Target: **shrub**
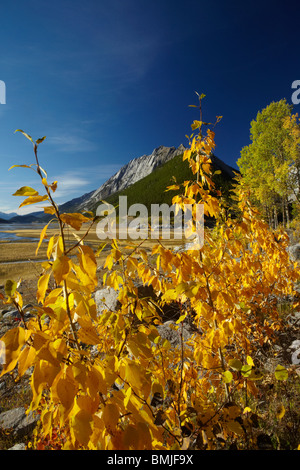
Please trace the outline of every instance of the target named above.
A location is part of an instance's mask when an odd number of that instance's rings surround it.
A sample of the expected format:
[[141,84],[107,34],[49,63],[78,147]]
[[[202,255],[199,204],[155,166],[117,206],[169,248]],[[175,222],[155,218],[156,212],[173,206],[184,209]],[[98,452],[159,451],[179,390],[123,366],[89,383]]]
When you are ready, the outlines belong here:
[[[92,214],[61,214],[53,198],[58,183],[48,184],[46,172],[40,167],[37,150],[44,138],[35,141],[25,132],[21,131],[33,144],[36,163],[28,167],[37,172],[45,188],[45,196],[25,185],[15,194],[27,197],[21,205],[44,201],[50,203],[45,209],[59,223],[59,233],[48,240],[47,259],[38,282],[36,316],[25,322],[21,296],[16,281],[7,281],[5,289],[7,303],[14,303],[23,318],[23,324],[7,332],[1,339],[5,343],[6,359],[1,376],[17,368],[20,377],[32,366],[31,386],[33,396],[29,410],[40,412],[40,424],[34,445],[38,449],[80,449],[127,450],[257,448],[256,409],[259,383],[265,375],[258,360],[257,351],[270,345],[283,325],[277,309],[277,298],[294,295],[294,284],[299,274],[298,267],[290,262],[287,251],[288,238],[285,232],[273,232],[250,204],[242,180],[236,185],[235,196],[240,216],[234,220],[224,213],[211,177],[210,153],[214,147],[214,132],[208,128],[204,137],[202,120],[193,122],[192,128],[199,133],[190,137],[190,146],[183,155],[191,169],[191,180],[168,189],[182,190],[172,199],[177,205],[203,203],[205,215],[217,219],[213,233],[207,230],[203,247],[183,252],[170,251],[159,239],[150,254],[143,248],[143,242],[122,248],[117,240],[113,240],[104,267],[103,284],[118,290],[119,307],[117,311],[106,310],[101,316],[97,315],[93,293],[98,283],[96,255],[84,242],[86,234],[67,248],[65,241],[65,227],[69,226],[76,230],[88,223],[87,233],[96,221]],[[164,305],[176,302],[180,312],[174,327],[179,333],[179,346],[173,348],[169,341],[160,336],[158,326],[163,322],[160,313]],[[138,296],[137,283],[151,286],[158,300]],[[277,370],[277,380],[287,380],[290,372],[282,367]],[[183,326],[188,323],[194,332],[189,340],[183,338]],[[37,250],[46,236],[49,223],[42,230]],[[54,288],[50,288],[50,280],[55,282]]]

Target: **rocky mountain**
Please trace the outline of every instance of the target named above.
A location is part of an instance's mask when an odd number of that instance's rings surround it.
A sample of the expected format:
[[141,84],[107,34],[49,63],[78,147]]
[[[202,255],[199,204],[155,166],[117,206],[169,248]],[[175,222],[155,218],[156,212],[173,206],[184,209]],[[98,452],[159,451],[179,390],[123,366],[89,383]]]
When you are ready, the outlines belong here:
[[[178,148],[161,146],[153,150],[151,154],[138,157],[131,160],[121,168],[96,190],[90,192],[69,201],[59,206],[61,213],[66,212],[81,212],[90,210],[94,211],[101,200],[108,200],[115,195],[117,195],[131,187],[133,192],[137,197],[139,191],[139,202],[145,203],[144,199],[147,198],[149,203],[153,202],[151,199],[150,194],[156,193],[156,198],[161,199],[167,185],[171,183],[170,178],[174,173],[179,183],[181,178],[190,177],[184,173],[189,170],[186,163],[182,164],[182,156],[186,148],[181,144]],[[8,221],[3,220],[2,223],[27,223],[47,221],[52,217],[42,211],[20,216],[13,217]],[[231,180],[235,176],[234,172],[238,171],[228,165],[216,156],[212,155],[212,161],[214,169],[218,169],[222,171],[222,182],[224,179]],[[159,180],[155,186],[151,188],[141,198],[141,194],[146,191],[143,183],[152,185],[146,178],[153,174],[152,180]],[[167,167],[165,171],[158,172],[156,171]],[[154,203],[163,202],[154,200]],[[139,184],[139,188],[136,188],[136,184]]]
[[124,165],[121,169],[103,184],[88,198],[81,203],[78,208],[80,211],[87,210],[92,207],[97,203],[118,192],[130,186],[150,174],[158,167],[163,165],[176,156],[183,154],[185,147],[181,144],[178,148],[161,146],[153,150],[152,155],[145,155],[131,160],[128,164]]

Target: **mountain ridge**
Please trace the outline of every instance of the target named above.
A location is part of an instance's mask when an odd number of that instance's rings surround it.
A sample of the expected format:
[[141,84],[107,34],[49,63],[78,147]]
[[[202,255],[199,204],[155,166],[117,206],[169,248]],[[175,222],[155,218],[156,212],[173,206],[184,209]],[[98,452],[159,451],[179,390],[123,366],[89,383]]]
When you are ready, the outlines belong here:
[[[182,160],[182,155],[186,149],[182,143],[178,148],[161,146],[155,148],[150,155],[145,155],[132,159],[101,185],[98,189],[91,191],[64,203],[59,206],[60,212],[82,212],[92,210],[103,200],[109,199],[130,187],[140,182],[139,186],[143,186],[143,180],[160,168],[168,164],[168,175],[172,178],[172,165],[168,162]],[[12,223],[25,223],[49,221],[53,217],[41,211],[21,216],[20,215],[13,217],[7,222]],[[214,169],[221,169],[223,176],[227,179],[232,180],[238,171],[214,155],[210,155]],[[183,172],[183,167],[179,171],[180,177]],[[184,171],[188,170],[188,166],[185,162],[184,168],[187,167]],[[159,188],[159,194],[161,194],[161,188]],[[171,183],[168,179],[167,184]],[[157,191],[157,189],[152,190]]]
[[160,146],[154,149],[150,155],[143,155],[133,159],[123,166],[94,192],[91,197],[91,198],[83,202],[79,207],[80,210],[88,210],[89,206],[93,206],[95,202],[106,198],[111,195],[124,189],[150,174],[153,170],[162,165],[176,156],[184,153],[185,147],[181,144],[178,148],[174,147],[170,147]]

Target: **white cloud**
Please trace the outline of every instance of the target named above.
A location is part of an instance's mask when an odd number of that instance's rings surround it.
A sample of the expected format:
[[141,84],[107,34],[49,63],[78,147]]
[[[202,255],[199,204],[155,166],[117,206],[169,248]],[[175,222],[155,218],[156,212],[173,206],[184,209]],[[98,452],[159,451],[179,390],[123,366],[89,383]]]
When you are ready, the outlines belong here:
[[[58,181],[57,189],[54,194],[54,200],[59,204],[69,201],[74,198],[79,197],[88,192],[95,190],[120,169],[120,165],[112,164],[100,164],[95,166],[89,165],[85,167],[80,167],[73,170],[68,170],[55,174],[48,173],[48,183]],[[17,208],[24,198],[11,196],[20,187],[24,185],[24,180],[14,179],[10,181],[2,181],[0,189],[0,211],[7,212],[16,212],[21,215],[43,210],[44,206],[48,205],[47,201],[32,205],[25,206],[19,209]],[[30,186],[37,190],[40,194],[44,194],[44,189],[41,183],[35,179],[30,178],[26,181],[26,185]]]
[[47,138],[47,142],[51,145],[57,146],[61,152],[80,152],[91,151],[96,150],[96,144],[92,141],[84,137],[77,135],[73,135],[67,132],[62,134],[58,134],[51,136],[51,135]]
[[95,166],[77,168],[76,170],[62,172],[54,177],[48,177],[49,181],[58,181],[58,186],[54,198],[59,199],[59,203],[68,201],[75,197],[79,197],[85,193],[95,190],[120,169],[120,165],[110,164],[104,164]]

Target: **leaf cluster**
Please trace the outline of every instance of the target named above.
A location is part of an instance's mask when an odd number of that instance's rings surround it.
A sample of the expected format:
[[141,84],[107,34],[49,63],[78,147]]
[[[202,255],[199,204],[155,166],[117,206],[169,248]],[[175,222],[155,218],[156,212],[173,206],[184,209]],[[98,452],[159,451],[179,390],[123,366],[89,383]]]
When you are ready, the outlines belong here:
[[[233,444],[243,449],[256,447],[255,421],[256,411],[252,404],[258,394],[257,385],[266,374],[256,359],[256,352],[262,347],[271,343],[281,327],[275,297],[293,295],[295,282],[299,275],[299,267],[290,261],[287,250],[288,238],[284,232],[274,234],[260,218],[250,203],[243,185],[237,186],[235,198],[242,217],[233,220],[223,215],[219,195],[213,183],[210,154],[214,147],[214,132],[208,128],[205,137],[202,123],[193,124],[193,130],[199,129],[199,134],[190,138],[190,147],[182,156],[191,171],[191,179],[169,190],[181,190],[171,201],[178,206],[204,204],[204,213],[217,221],[215,231],[206,231],[204,245],[191,250],[175,252],[166,248],[159,239],[150,252],[141,243],[122,246],[114,239],[104,265],[103,285],[117,290],[119,305],[116,312],[107,307],[99,316],[93,294],[99,282],[96,253],[84,242],[85,236],[76,239],[71,249],[66,247],[64,235],[66,226],[77,230],[85,223],[94,224],[93,215],[61,214],[52,196],[57,184],[48,184],[37,157],[37,145],[44,139],[38,139],[34,145],[37,172],[42,179],[49,204],[45,210],[53,215],[59,226],[59,233],[48,240],[47,257],[37,287],[35,315],[27,321],[23,314],[23,305],[18,283],[7,280],[4,302],[16,304],[23,322],[0,338],[5,348],[5,359],[0,377],[16,369],[21,378],[31,367],[32,402],[29,409],[40,414],[40,424],[33,446],[37,448],[120,450],[141,449],[155,450],[166,449],[209,449],[228,448]],[[180,312],[172,327],[178,334],[179,344],[175,347],[159,333],[163,308],[176,301]],[[291,372],[280,365],[274,374],[277,381],[287,381]],[[140,284],[152,287],[155,297],[141,297],[137,289]],[[24,186],[14,194],[30,198],[38,197],[31,188]],[[193,334],[187,341],[183,336],[184,325],[189,325]],[[42,230],[37,250],[47,235],[48,223]],[[196,230],[192,223],[191,232]]]

